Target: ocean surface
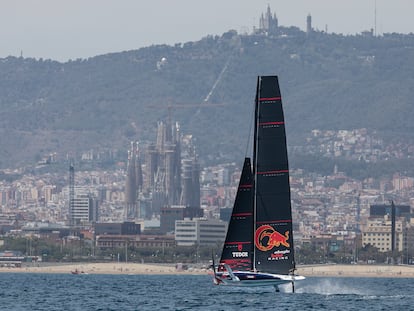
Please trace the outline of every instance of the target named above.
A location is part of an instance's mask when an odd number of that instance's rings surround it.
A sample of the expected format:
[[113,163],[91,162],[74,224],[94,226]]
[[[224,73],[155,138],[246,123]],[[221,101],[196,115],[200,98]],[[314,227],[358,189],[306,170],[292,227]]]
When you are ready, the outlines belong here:
[[47,274],[14,273],[0,273],[0,310],[136,310],[330,310],[405,310],[414,310],[414,279],[398,278],[321,278],[311,277],[296,283],[296,292],[292,294],[289,286],[277,294],[272,287],[254,288],[236,288],[213,286],[210,276],[172,275],[97,275]]

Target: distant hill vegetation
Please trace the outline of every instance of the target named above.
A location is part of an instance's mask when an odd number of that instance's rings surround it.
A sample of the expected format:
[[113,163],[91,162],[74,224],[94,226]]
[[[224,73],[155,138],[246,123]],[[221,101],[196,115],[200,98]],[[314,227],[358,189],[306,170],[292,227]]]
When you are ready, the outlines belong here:
[[191,133],[195,139],[200,159],[205,162],[239,161],[244,156],[250,128],[257,75],[278,75],[282,91],[289,144],[301,144],[305,135],[313,129],[343,129],[364,128],[373,129],[385,137],[396,139],[414,139],[414,35],[389,34],[378,37],[366,35],[347,36],[317,32],[308,35],[295,27],[282,29],[284,34],[272,37],[260,35],[240,35],[232,30],[220,36],[209,36],[197,41],[172,46],[160,45],[61,63],[49,60],[8,57],[0,60],[0,168],[32,163],[48,152],[74,153],[91,149],[126,149],[130,140],[154,140],[156,122],[170,117],[180,122],[182,133]]

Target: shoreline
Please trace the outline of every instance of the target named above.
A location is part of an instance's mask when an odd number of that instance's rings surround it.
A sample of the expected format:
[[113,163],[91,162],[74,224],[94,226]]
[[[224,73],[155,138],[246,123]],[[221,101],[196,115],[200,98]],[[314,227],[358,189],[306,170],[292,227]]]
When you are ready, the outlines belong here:
[[78,263],[62,263],[46,264],[42,263],[36,264],[27,264],[20,267],[0,267],[0,273],[8,272],[11,273],[48,273],[91,274],[148,274],[146,275],[155,274],[161,275],[163,274],[167,275],[176,274],[207,274],[207,270],[199,269],[177,270],[175,265],[161,264],[124,263],[111,262],[107,263],[91,263],[82,262]]
[[[174,264],[168,264],[117,263],[112,262],[108,263],[70,263],[46,264],[42,263],[34,265],[27,264],[19,268],[5,267],[0,267],[0,273],[67,273],[69,274],[76,271],[80,274],[115,274],[138,275],[206,275],[211,274],[211,270],[200,268],[190,268],[186,270],[178,270]],[[333,264],[329,265],[320,265],[298,266],[296,273],[307,277],[387,277],[414,278],[414,266],[402,265],[354,265]]]
[[343,264],[332,264],[330,265],[319,265],[299,266],[297,269],[297,274],[309,277],[371,277],[414,278],[414,265],[373,265],[351,264],[347,265]]

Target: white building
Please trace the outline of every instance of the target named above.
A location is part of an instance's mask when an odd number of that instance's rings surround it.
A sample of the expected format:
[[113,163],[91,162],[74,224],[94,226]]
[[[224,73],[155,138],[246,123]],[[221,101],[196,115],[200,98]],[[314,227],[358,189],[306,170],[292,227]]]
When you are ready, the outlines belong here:
[[[362,246],[364,247],[369,244],[377,248],[381,252],[388,252],[392,250],[392,235],[391,228],[392,226],[391,221],[387,215],[383,219],[379,218],[367,220],[367,224],[362,229]],[[395,251],[404,251],[405,240],[404,231],[405,233],[406,223],[402,217],[400,220],[396,220],[395,225]]]
[[98,220],[98,211],[97,200],[93,198],[92,194],[88,193],[83,193],[79,191],[80,193],[75,192],[72,205],[70,207],[70,213],[69,217],[71,218],[71,224],[83,224],[92,222]]
[[218,243],[222,243],[225,239],[226,234],[227,230],[227,223],[221,220],[211,219],[196,218],[191,220],[189,219],[180,220],[176,220],[175,225],[175,240],[178,246],[206,245],[215,245]]

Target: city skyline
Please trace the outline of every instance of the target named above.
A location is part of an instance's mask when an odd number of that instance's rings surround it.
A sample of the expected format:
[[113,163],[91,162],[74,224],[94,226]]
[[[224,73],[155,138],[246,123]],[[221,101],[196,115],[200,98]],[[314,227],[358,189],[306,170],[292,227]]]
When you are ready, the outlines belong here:
[[396,0],[391,3],[384,0],[374,0],[363,2],[352,0],[345,2],[337,0],[330,1],[316,0],[312,1],[298,0],[286,2],[271,0],[242,3],[232,0],[221,2],[214,0],[207,3],[182,0],[171,2],[159,0],[149,2],[126,0],[121,3],[95,0],[84,2],[77,0],[69,2],[45,0],[41,2],[11,1],[3,1],[0,22],[0,57],[17,56],[51,59],[64,62],[70,59],[85,58],[110,53],[136,49],[155,44],[173,44],[199,40],[208,35],[220,35],[232,28],[240,33],[250,33],[254,27],[258,27],[261,14],[265,12],[268,5],[277,16],[280,26],[295,26],[306,31],[306,15],[311,14],[313,27],[317,30],[346,34],[355,34],[375,28],[377,34],[397,32],[402,33],[411,33],[414,28],[414,22],[410,17],[414,4],[407,0]]

